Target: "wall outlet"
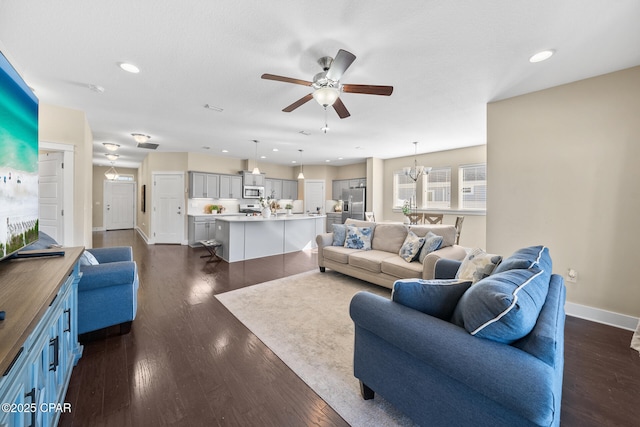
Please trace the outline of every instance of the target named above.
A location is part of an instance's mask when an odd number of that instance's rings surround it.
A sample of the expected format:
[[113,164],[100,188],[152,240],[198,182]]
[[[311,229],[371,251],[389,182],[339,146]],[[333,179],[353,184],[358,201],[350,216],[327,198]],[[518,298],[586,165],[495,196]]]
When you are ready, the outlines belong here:
[[578,278],[578,271],[572,268],[568,268],[567,272],[566,277],[567,282],[576,283]]

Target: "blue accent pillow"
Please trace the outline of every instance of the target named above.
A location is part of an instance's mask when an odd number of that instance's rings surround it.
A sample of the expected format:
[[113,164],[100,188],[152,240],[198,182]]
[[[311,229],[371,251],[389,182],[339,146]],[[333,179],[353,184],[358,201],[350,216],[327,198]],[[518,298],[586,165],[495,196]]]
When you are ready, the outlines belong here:
[[344,247],[352,249],[371,250],[371,245],[372,227],[358,227],[350,225],[347,225],[346,239],[345,240]]
[[439,249],[443,241],[443,237],[435,234],[430,231],[424,236],[425,240],[421,250],[419,254],[419,262],[423,263],[426,256],[430,253],[434,251]]
[[394,283],[391,297],[392,301],[396,302],[429,315],[448,321],[451,317],[460,298],[471,285],[471,281],[462,281],[455,279],[436,279],[432,280],[414,279],[400,279]]
[[552,262],[550,257],[548,248],[544,246],[540,245],[538,246],[533,246],[520,249],[504,260],[494,269],[493,274],[495,274],[514,269],[528,269],[534,267],[540,268],[548,272],[552,272]]
[[500,273],[495,273],[474,284],[461,298],[453,313],[452,322],[457,325],[463,327],[473,335],[498,342],[510,344],[530,333],[535,325],[547,295],[549,286],[549,274],[537,268],[515,269]]
[[419,256],[420,250],[422,247],[425,239],[416,235],[413,231],[409,230],[404,242],[399,252],[400,257],[407,262],[411,262]]
[[342,224],[333,224],[333,240],[332,245],[335,246],[344,246],[346,235],[346,225]]

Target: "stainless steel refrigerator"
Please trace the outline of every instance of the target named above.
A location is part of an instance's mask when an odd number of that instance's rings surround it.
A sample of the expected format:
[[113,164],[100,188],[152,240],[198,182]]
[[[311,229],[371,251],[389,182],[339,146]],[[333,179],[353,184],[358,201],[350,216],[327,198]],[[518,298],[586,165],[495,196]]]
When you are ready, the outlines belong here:
[[343,190],[342,199],[344,202],[342,216],[342,222],[344,223],[348,217],[350,218],[364,221],[364,215],[366,204],[366,187],[357,187],[355,188],[347,189]]

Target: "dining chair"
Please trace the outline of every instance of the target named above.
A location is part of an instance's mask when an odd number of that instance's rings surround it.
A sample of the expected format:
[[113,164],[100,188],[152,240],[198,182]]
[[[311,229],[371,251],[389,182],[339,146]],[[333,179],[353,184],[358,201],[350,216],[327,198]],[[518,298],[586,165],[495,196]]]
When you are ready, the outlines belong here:
[[425,223],[436,224],[442,224],[443,222],[443,214],[434,214],[424,213],[424,218],[423,222]]
[[423,214],[421,213],[407,213],[406,215],[409,219],[410,220],[410,224],[414,225],[417,224],[422,224],[423,222]]
[[463,216],[458,216],[456,219],[455,225],[456,231],[456,235],[455,244],[458,245],[459,243],[460,236],[463,222],[465,217]]
[[364,216],[365,221],[374,222],[375,222],[375,216],[373,212],[366,212],[365,211]]

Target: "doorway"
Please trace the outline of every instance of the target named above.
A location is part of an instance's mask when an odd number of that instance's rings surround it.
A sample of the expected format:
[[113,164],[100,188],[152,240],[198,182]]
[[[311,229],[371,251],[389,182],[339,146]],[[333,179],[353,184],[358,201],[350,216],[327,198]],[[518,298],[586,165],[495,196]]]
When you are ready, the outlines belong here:
[[48,152],[39,154],[39,229],[61,244],[64,244],[64,208],[63,204],[64,200],[63,194],[64,190],[63,173],[63,153],[59,152]]
[[184,239],[185,220],[184,213],[185,196],[184,173],[180,172],[165,172],[163,173],[152,173],[152,204],[153,208],[152,215],[152,235],[153,243],[174,244],[182,244]]
[[106,230],[131,229],[135,227],[135,198],[136,186],[135,182],[129,181],[116,181],[106,180],[104,183],[104,199],[103,203],[104,209],[104,224]]

